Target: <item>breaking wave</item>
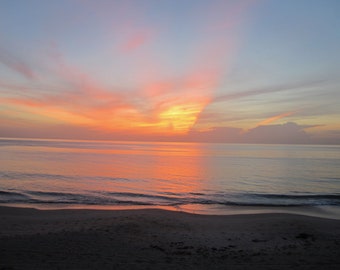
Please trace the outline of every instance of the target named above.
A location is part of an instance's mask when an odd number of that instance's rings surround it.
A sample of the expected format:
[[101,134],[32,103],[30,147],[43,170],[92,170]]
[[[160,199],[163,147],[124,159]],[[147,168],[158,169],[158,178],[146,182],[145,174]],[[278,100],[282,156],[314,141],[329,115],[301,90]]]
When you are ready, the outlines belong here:
[[132,206],[136,205],[155,206],[177,206],[189,204],[215,205],[254,206],[305,206],[328,205],[340,205],[340,194],[293,194],[289,195],[285,194],[260,194],[256,193],[238,194],[223,194],[219,193],[215,194],[193,193],[178,193],[150,194],[123,192],[100,192],[78,193],[53,192],[45,191],[12,191],[0,190],[0,204],[52,204],[56,205],[60,204],[79,205],[127,205]]

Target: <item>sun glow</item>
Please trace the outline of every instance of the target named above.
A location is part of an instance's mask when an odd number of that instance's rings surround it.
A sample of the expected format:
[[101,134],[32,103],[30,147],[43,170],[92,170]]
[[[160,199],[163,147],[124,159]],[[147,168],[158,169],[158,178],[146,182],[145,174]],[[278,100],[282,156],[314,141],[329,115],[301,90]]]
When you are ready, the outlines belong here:
[[[183,28],[183,32],[174,31],[181,23],[176,21],[174,25],[152,23],[143,9],[125,4],[115,4],[116,10],[120,10],[118,16],[109,16],[115,19],[108,25],[96,25],[100,31],[113,28],[114,38],[109,34],[105,36],[105,46],[98,42],[98,46],[79,46],[75,54],[82,57],[70,57],[72,48],[65,48],[57,43],[50,45],[48,58],[42,67],[27,71],[21,62],[15,61],[7,66],[19,75],[26,77],[27,82],[0,82],[0,87],[5,88],[5,94],[0,95],[0,102],[6,105],[6,118],[9,128],[13,126],[16,133],[21,130],[20,121],[27,122],[26,132],[30,134],[33,129],[51,133],[55,137],[105,138],[162,140],[172,137],[176,139],[190,133],[202,112],[214,99],[216,91],[225,79],[231,57],[237,48],[237,42],[243,16],[239,10],[245,11],[243,5],[222,3],[208,5],[208,13],[204,9],[199,17],[193,16],[187,28]],[[192,41],[187,39],[186,34],[192,34]],[[198,4],[197,15],[201,12]],[[184,18],[186,23],[190,16]],[[35,77],[32,72],[38,72]]]
[[206,106],[207,102],[199,101],[189,103],[177,104],[169,106],[164,109],[160,110],[154,121],[143,121],[135,125],[141,128],[147,128],[147,133],[161,133],[166,135],[177,134],[184,134],[188,132],[195,123],[199,114],[203,109]]
[[184,133],[188,131],[193,126],[197,119],[198,115],[202,110],[204,108],[204,104],[200,103],[191,103],[193,104],[188,104],[176,105],[169,108],[161,113],[160,113],[159,117],[162,123],[171,128],[173,132],[178,133]]

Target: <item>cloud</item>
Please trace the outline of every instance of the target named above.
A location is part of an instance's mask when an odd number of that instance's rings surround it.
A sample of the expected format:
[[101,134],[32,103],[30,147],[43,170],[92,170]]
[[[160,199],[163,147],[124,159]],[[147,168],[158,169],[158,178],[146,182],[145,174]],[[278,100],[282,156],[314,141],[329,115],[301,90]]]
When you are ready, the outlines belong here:
[[78,138],[93,140],[100,139],[110,139],[104,136],[90,126],[76,126],[72,124],[50,123],[43,123],[31,122],[26,120],[24,121],[20,119],[7,119],[3,118],[6,120],[2,122],[2,128],[0,131],[0,137],[29,138],[43,138],[58,139],[62,138],[73,139],[80,139]]
[[239,128],[229,127],[216,127],[205,131],[193,130],[188,133],[188,138],[193,141],[208,142],[238,143],[251,143],[274,144],[306,144],[311,143],[311,137],[305,130],[305,129],[313,126],[304,126],[291,122],[289,122],[281,125],[275,125],[259,126],[254,128],[247,131]]
[[291,111],[293,112],[288,112],[273,116],[268,118],[264,120],[263,120],[256,125],[257,127],[265,125],[269,125],[268,124],[278,120],[292,115],[296,113],[295,111]]
[[[314,126],[316,127],[320,127],[321,129],[313,129],[313,134],[311,135],[312,139],[313,142],[319,144],[331,144],[335,145],[340,144],[340,133],[339,129],[331,129],[335,127],[326,127],[326,125],[325,125]],[[329,129],[323,130],[322,128],[325,127]]]
[[205,89],[209,86],[209,77],[201,77],[195,74],[183,78],[166,81],[149,80],[150,92],[142,87],[125,91],[116,87],[108,87],[74,65],[70,65],[61,54],[55,54],[53,63],[57,65],[54,71],[62,87],[55,89],[49,85],[43,92],[33,88],[26,88],[19,85],[4,82],[0,84],[5,88],[0,91],[6,95],[0,96],[2,103],[16,110],[20,110],[30,114],[39,115],[46,119],[54,119],[68,124],[83,125],[92,125],[93,128],[118,132],[126,130],[142,134],[147,133],[186,133],[196,121],[197,116],[209,100]]
[[242,133],[242,129],[238,128],[230,127],[215,127],[208,130],[203,131],[195,130],[191,130],[187,135],[189,141],[202,142],[227,142],[231,143],[240,142],[240,136]]
[[264,94],[268,94],[280,92],[296,90],[303,90],[308,87],[312,87],[320,85],[321,85],[329,80],[313,80],[302,82],[293,83],[284,85],[280,85],[267,88],[257,89],[240,92],[223,95],[217,97],[212,101],[215,102],[223,102],[235,99],[246,98],[244,97],[255,96]]
[[244,141],[248,143],[263,143],[280,144],[284,143],[293,144],[306,144],[311,142],[310,137],[304,130],[306,128],[310,126],[301,126],[293,122],[289,122],[281,125],[275,125],[259,126],[255,128],[251,129],[243,135]]
[[[36,69],[44,74],[41,81],[24,87],[8,82],[5,90],[1,89],[0,101],[15,111],[20,111],[23,119],[28,119],[25,114],[35,115],[37,119],[44,119],[46,123],[51,119],[66,126],[71,124],[79,127],[88,126],[96,130],[126,134],[128,133],[141,135],[150,134],[178,135],[187,133],[197,121],[197,117],[210,102],[215,90],[225,74],[225,67],[230,63],[227,58],[233,56],[239,32],[237,28],[245,18],[242,14],[246,11],[246,5],[237,3],[203,4],[211,7],[212,21],[208,20],[206,10],[201,10],[200,16],[195,17],[195,21],[183,26],[183,29],[176,29],[182,21],[177,22],[175,30],[170,24],[164,23],[150,25],[147,13],[141,14],[144,9],[123,1],[114,11],[118,18],[112,15],[109,7],[102,12],[110,12],[110,20],[103,25],[109,30],[108,37],[112,36],[111,40],[105,39],[103,50],[110,50],[103,55],[112,55],[112,47],[117,50],[111,59],[103,59],[103,66],[113,66],[113,72],[122,67],[112,78],[122,75],[121,81],[129,86],[124,89],[100,80],[95,74],[86,71],[86,67],[71,61],[64,56],[71,52],[66,51],[59,52],[57,42],[52,42],[54,46],[45,70]],[[18,58],[1,49],[0,61],[13,70],[30,79],[37,76],[30,67]],[[180,73],[172,67],[179,59],[167,59],[170,54],[167,50],[175,51],[183,49],[183,69]],[[195,42],[189,43],[190,48],[177,46],[181,41],[180,36],[194,33]],[[169,38],[175,33],[176,42],[169,47]],[[150,45],[149,41],[155,37],[157,32],[157,44]],[[83,46],[79,53],[86,52],[87,44],[77,44]],[[94,71],[93,66],[87,69]],[[184,16],[185,21],[190,17]],[[96,55],[97,51],[90,52]],[[124,74],[126,68],[129,72]],[[70,47],[76,47],[76,43]],[[63,46],[65,50],[69,46]],[[216,130],[216,136],[220,136]]]
[[133,51],[139,48],[140,47],[152,38],[152,36],[150,32],[144,31],[140,31],[130,35],[124,42],[121,46],[123,52],[128,53]]
[[28,79],[35,79],[36,75],[30,66],[18,57],[16,56],[12,53],[5,49],[0,47],[0,62],[8,68],[14,71]]

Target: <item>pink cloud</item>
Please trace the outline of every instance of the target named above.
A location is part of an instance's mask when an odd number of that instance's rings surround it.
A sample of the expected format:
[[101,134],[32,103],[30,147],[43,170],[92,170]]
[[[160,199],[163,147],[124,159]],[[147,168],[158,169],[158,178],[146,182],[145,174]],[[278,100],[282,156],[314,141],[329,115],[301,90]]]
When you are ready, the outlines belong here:
[[[151,84],[156,90],[157,94],[145,96],[143,89],[134,91],[126,95],[121,91],[114,91],[104,86],[89,75],[82,72],[76,67],[68,65],[64,63],[60,66],[59,75],[61,80],[67,82],[69,88],[57,91],[46,91],[43,93],[36,93],[36,96],[22,95],[2,98],[3,103],[21,107],[34,109],[31,113],[54,117],[63,121],[75,124],[87,124],[91,123],[95,127],[106,129],[118,130],[135,130],[142,134],[145,132],[163,133],[172,132],[183,132],[192,126],[195,122],[198,114],[208,101],[205,95],[201,93],[193,95],[196,88],[189,87],[193,82],[192,77],[188,86],[187,80],[173,82],[171,81],[159,83],[157,82]],[[183,91],[176,91],[174,85],[183,87]],[[205,83],[200,80],[194,85]]]
[[28,79],[36,79],[36,75],[31,67],[25,62],[18,57],[11,53],[7,50],[0,48],[0,62],[8,68],[14,71]]
[[152,37],[151,33],[147,31],[137,31],[137,32],[132,34],[125,40],[121,46],[123,52],[128,53],[133,51],[137,49],[149,41]]
[[291,111],[293,112],[287,112],[277,115],[270,117],[264,120],[263,120],[256,125],[257,127],[260,126],[267,125],[273,122],[278,120],[292,115],[296,113],[296,111]]
[[[5,98],[5,102],[13,105],[34,109],[36,113],[53,115],[60,118],[67,123],[82,124],[85,118],[96,128],[100,128],[118,131],[125,130],[154,133],[173,131],[177,128],[187,132],[197,122],[197,117],[211,100],[214,92],[224,75],[226,59],[232,54],[236,38],[233,31],[216,36],[214,27],[234,20],[238,23],[242,12],[238,12],[238,19],[231,16],[224,17],[225,13],[219,13],[213,25],[206,25],[205,30],[215,32],[207,37],[205,32],[201,36],[202,44],[195,44],[192,48],[194,59],[188,63],[189,68],[183,72],[180,77],[173,78],[167,73],[168,69],[150,47],[150,40],[155,37],[157,30],[154,25],[146,25],[143,21],[142,10],[133,6],[122,4],[119,25],[114,26],[112,31],[118,44],[119,53],[124,52],[128,53],[138,51],[138,57],[133,58],[132,77],[141,77],[142,83],[135,83],[134,88],[124,91],[114,86],[107,86],[83,68],[69,62],[54,44],[54,51],[50,62],[56,66],[52,68],[53,76],[60,83],[56,90],[46,87],[46,91],[36,92],[32,95],[13,95]],[[131,57],[127,53],[124,57]],[[166,29],[162,29],[165,35]],[[28,70],[25,76],[29,76]]]

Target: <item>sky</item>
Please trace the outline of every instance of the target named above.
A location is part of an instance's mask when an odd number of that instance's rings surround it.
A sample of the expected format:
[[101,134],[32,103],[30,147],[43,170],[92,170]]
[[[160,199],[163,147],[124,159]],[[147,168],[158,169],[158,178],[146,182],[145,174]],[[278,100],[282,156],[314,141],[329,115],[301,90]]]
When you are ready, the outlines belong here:
[[113,140],[185,141],[204,142],[259,143],[340,144],[340,1],[336,0],[208,0],[113,0],[109,1],[73,0],[46,1],[42,0],[0,0],[0,137]]

